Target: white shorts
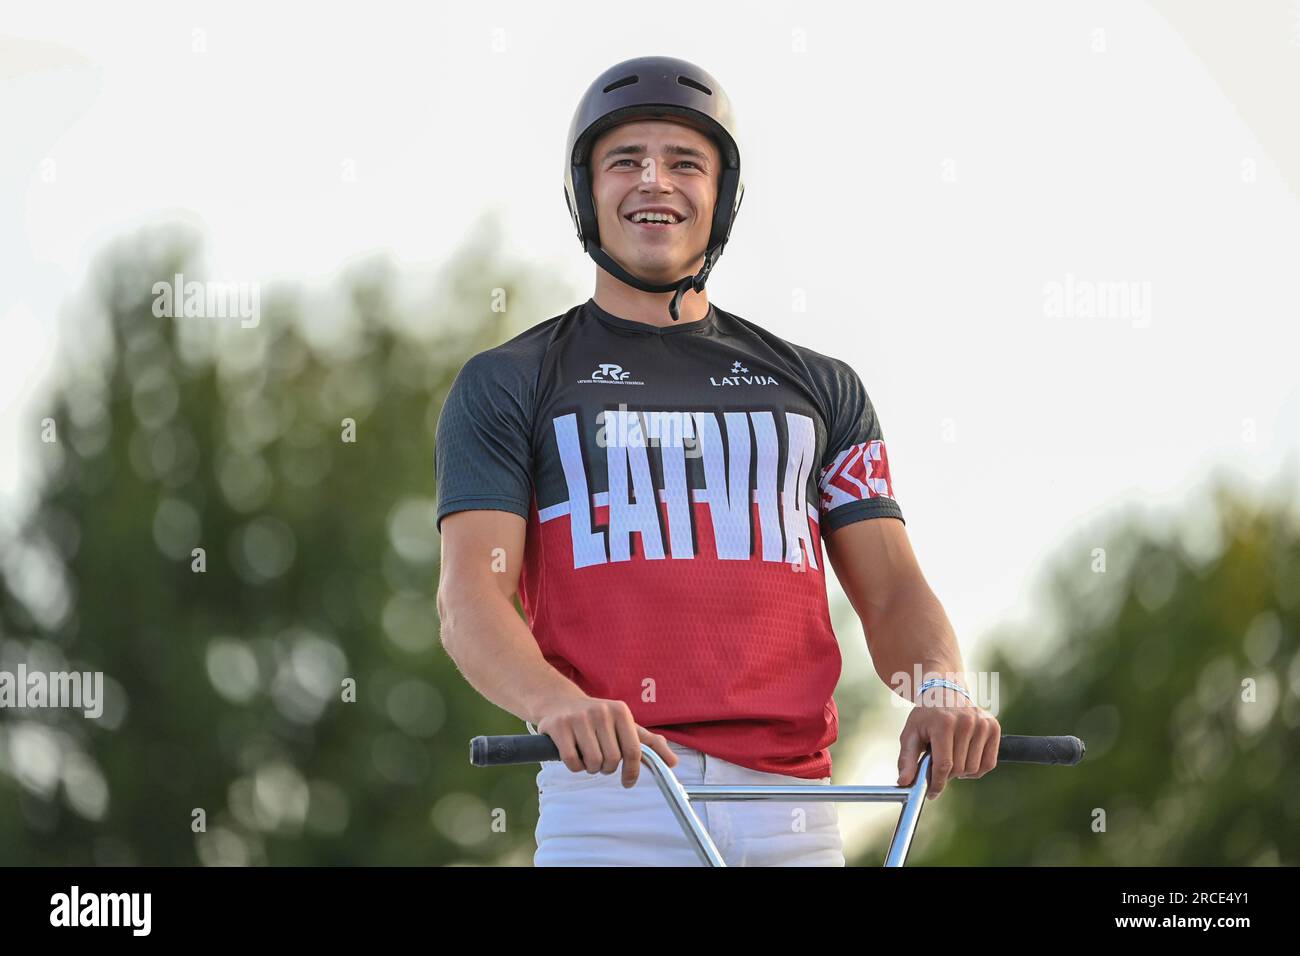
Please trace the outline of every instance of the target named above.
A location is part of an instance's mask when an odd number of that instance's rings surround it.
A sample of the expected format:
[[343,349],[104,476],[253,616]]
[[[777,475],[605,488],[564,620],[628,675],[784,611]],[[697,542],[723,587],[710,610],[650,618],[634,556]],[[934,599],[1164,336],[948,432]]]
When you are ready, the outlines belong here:
[[[540,813],[536,831],[535,866],[701,866],[701,861],[644,763],[633,788],[622,787],[622,765],[612,774],[572,772],[560,761],[546,761],[537,775]],[[845,866],[835,802],[755,801],[696,802],[691,804],[728,866]],[[671,770],[683,785],[710,784],[765,785],[829,785],[830,777],[817,779],[754,771],[669,741],[679,761]]]

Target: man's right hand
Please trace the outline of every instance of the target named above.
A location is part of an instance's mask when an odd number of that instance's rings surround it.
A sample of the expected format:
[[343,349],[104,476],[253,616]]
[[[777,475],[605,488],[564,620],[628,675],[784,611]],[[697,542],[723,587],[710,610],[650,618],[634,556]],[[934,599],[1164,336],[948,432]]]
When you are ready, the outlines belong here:
[[622,782],[625,789],[634,786],[639,773],[642,743],[647,744],[672,768],[679,760],[663,736],[652,733],[635,723],[630,708],[622,700],[607,700],[583,696],[559,701],[549,707],[536,726],[538,732],[550,736],[558,748],[562,762],[571,772],[613,773],[621,762],[623,766]]

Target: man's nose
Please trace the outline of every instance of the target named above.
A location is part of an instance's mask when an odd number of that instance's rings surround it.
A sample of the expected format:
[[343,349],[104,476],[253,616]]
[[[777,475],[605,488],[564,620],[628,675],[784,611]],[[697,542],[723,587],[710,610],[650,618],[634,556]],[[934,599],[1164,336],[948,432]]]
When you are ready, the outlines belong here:
[[663,176],[660,164],[657,159],[651,158],[644,163],[641,179],[641,189],[649,187],[658,186],[660,191],[672,188],[671,178]]

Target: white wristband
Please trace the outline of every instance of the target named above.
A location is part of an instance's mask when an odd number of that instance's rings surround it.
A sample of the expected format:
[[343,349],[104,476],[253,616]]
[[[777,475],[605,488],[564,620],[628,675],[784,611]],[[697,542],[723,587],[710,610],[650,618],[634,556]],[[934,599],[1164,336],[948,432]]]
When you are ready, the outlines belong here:
[[939,686],[951,689],[960,693],[973,703],[973,699],[966,689],[957,683],[940,678],[932,678],[922,683],[917,693],[917,698],[924,694],[925,691],[934,686]]

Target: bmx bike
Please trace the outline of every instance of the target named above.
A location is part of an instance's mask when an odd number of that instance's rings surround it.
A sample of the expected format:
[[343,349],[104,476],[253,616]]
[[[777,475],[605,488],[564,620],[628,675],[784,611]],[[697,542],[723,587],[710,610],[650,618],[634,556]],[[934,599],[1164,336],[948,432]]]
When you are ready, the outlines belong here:
[[[649,771],[703,865],[717,867],[726,866],[712,838],[692,808],[692,802],[761,800],[799,802],[813,801],[895,803],[903,805],[886,857],[884,867],[904,866],[929,788],[930,751],[923,752],[914,783],[910,786],[808,785],[697,785],[683,786],[659,755],[647,745],[641,744],[641,763]],[[557,746],[547,734],[477,736],[470,741],[470,763],[478,767],[499,766],[557,760],[561,759]],[[1076,736],[1042,736],[1002,735],[999,746],[997,762],[1074,766],[1082,760],[1087,748]]]

